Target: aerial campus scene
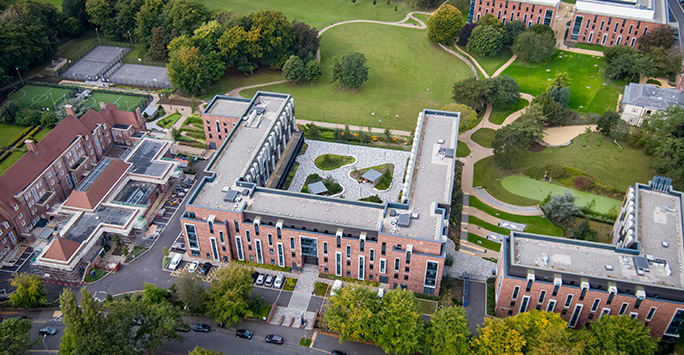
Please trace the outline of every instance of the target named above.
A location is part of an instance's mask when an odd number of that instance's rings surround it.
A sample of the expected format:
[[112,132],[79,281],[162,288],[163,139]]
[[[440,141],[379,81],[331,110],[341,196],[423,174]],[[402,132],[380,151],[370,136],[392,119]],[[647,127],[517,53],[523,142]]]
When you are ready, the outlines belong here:
[[684,9],[675,0],[0,0],[0,354],[544,354],[684,354],[684,38]]

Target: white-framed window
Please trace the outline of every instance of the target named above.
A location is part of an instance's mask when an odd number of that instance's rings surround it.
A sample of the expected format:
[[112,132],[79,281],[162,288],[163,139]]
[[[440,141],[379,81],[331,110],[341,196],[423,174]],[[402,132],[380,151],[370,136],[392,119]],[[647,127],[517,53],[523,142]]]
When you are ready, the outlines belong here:
[[365,278],[365,256],[361,255],[359,255],[358,274],[358,279],[360,280],[364,280]]
[[263,264],[263,260],[262,245],[261,240],[257,239],[256,238],[255,243],[257,255],[257,261],[259,264]]
[[515,286],[513,292],[512,296],[512,300],[517,300],[519,294],[520,288],[520,286]]
[[572,302],[574,296],[571,294],[569,294],[566,299],[564,306],[565,308],[569,308],[571,306]]
[[375,254],[374,249],[370,249],[369,252],[369,262],[374,262],[374,258]]
[[634,318],[634,319],[638,318],[638,313],[636,312],[630,312],[630,318]]
[[398,272],[400,269],[400,258],[395,258],[394,268],[395,269],[393,270]]
[[2,224],[3,227],[7,229],[8,227],[9,229],[9,223],[7,221],[3,221]]
[[651,321],[653,318],[657,310],[657,307],[651,307],[645,319],[647,321]]
[[19,208],[17,204],[16,203],[13,207],[14,211],[17,211]]
[[546,312],[554,312],[556,304],[557,301],[552,299],[553,300],[550,300],[547,306]]
[[340,252],[336,252],[335,271],[335,275],[338,276],[342,276],[342,253]]
[[323,254],[326,255],[328,254],[328,244],[327,242],[323,242]]
[[236,244],[238,259],[242,261],[243,259],[244,261],[244,256],[243,249],[242,240],[240,236],[235,236]]
[[591,312],[596,312],[598,309],[599,308],[601,299],[600,298],[596,298],[593,303],[591,308]]
[[576,304],[572,315],[570,320],[568,324],[570,328],[575,328],[580,317],[583,308],[583,304],[577,303],[579,304]]
[[215,238],[210,238],[210,242],[212,251],[212,255],[214,260],[217,261],[219,260],[219,255],[216,240]]
[[611,309],[609,308],[603,308],[599,317],[600,320],[603,316],[605,316],[610,315],[611,311]]
[[270,247],[274,246],[273,245],[273,237],[271,233],[268,233],[267,235],[269,248]]
[[527,311],[529,305],[529,301],[530,297],[528,296],[523,296],[522,299],[521,305],[519,311],[519,313],[523,313]]
[[285,266],[284,256],[283,245],[282,243],[277,243],[278,255],[278,260],[280,268]]
[[348,245],[346,247],[346,258],[351,258],[351,247],[352,246]]
[[541,290],[540,293],[538,300],[538,304],[539,302],[540,304],[544,302],[546,294],[546,290]]
[[386,259],[380,259],[380,267],[379,272],[383,274],[386,273]]
[[628,303],[623,303],[620,308],[618,314],[618,315],[622,315],[626,312],[628,305]]
[[294,237],[290,237],[290,246],[291,250],[295,250],[295,239]]

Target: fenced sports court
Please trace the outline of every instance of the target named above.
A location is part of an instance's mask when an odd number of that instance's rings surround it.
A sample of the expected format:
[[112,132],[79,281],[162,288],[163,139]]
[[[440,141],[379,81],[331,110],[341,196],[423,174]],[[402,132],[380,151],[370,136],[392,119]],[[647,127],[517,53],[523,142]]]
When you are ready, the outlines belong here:
[[[56,110],[64,105],[65,101],[75,97],[78,93],[84,91],[81,88],[55,85],[48,86],[29,84],[15,91],[8,96],[8,100],[14,101],[17,106],[41,110],[47,109]],[[84,99],[88,107],[99,110],[99,102],[112,103],[116,104],[119,109],[130,111],[134,111],[136,107],[144,108],[150,98],[146,95],[135,95],[111,91],[109,92],[97,90],[91,91],[90,96]]]
[[97,46],[89,52],[64,72],[60,76],[66,79],[79,80],[85,81],[88,80],[98,80],[119,63],[121,59],[132,49],[125,47],[101,46]]

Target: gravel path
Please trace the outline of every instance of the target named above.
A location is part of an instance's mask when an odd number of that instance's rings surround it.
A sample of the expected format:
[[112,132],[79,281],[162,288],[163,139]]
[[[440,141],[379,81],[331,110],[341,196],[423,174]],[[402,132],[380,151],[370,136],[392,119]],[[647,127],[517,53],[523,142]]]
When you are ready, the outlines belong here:
[[[332,176],[334,180],[343,186],[342,198],[356,200],[377,194],[384,201],[397,201],[401,190],[407,162],[410,152],[335,143],[311,140],[307,140],[308,147],[305,154],[299,156],[297,160],[299,167],[289,189],[291,191],[300,191],[308,175],[315,173],[322,177]],[[392,163],[395,167],[391,187],[383,191],[378,190],[368,183],[359,183],[351,178],[348,174],[353,170],[367,168],[385,163]],[[351,156],[357,158],[355,163],[330,171],[325,171],[317,168],[314,163],[314,159],[323,154],[333,154]]]

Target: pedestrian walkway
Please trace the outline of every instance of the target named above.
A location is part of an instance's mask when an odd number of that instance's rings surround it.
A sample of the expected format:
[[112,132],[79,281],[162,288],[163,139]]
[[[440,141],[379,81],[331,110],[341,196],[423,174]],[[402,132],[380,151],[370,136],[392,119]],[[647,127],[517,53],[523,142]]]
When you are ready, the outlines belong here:
[[[336,129],[345,129],[347,125],[327,122],[313,121],[308,120],[296,119],[296,123],[299,125],[305,125],[310,123],[314,124],[319,127],[329,128]],[[390,130],[391,135],[410,136],[412,132],[400,130]],[[359,126],[349,125],[349,129],[352,131],[367,131],[367,127],[363,127]],[[384,134],[385,129],[373,127],[371,129],[371,133]]]
[[307,310],[314,291],[314,285],[318,277],[319,273],[316,265],[304,265],[301,274],[298,275],[298,280],[287,307],[277,307],[276,311],[270,322],[272,324],[302,328],[302,321],[304,324],[304,328],[309,330],[313,329],[316,313]]
[[481,187],[477,187],[472,189],[481,201],[485,202],[490,205],[494,205],[503,210],[511,213],[520,215],[537,216],[543,214],[538,206],[523,206],[513,205],[499,200],[492,196],[485,190]]

